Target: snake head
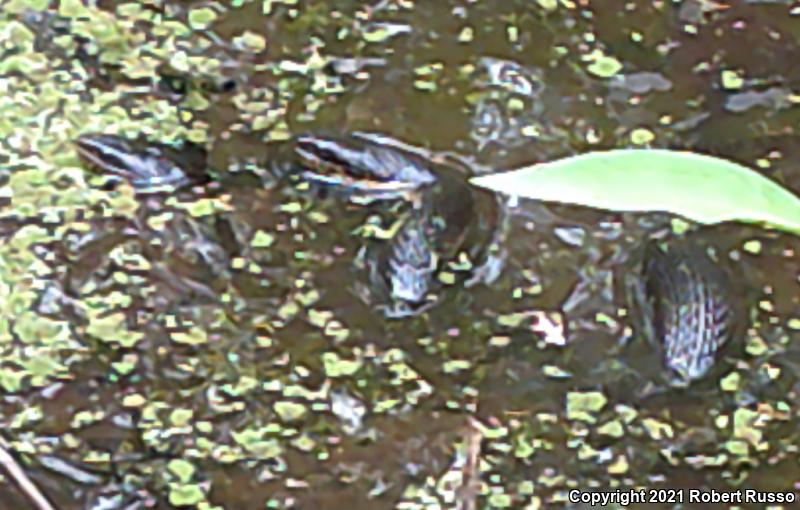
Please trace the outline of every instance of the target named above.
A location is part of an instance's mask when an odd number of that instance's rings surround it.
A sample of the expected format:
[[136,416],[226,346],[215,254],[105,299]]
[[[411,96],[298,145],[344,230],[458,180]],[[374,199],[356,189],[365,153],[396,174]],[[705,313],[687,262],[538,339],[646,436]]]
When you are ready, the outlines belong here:
[[304,136],[297,139],[295,150],[305,168],[302,174],[307,180],[338,187],[365,195],[376,195],[388,198],[406,195],[434,183],[437,179],[425,160],[414,154],[404,152],[400,149],[361,139],[349,138],[345,141],[311,136]]
[[192,179],[184,168],[174,161],[175,157],[170,157],[165,148],[155,144],[146,144],[113,135],[83,134],[75,142],[78,154],[83,161],[94,169],[127,181],[140,192],[154,191],[166,187],[181,187],[191,183]]

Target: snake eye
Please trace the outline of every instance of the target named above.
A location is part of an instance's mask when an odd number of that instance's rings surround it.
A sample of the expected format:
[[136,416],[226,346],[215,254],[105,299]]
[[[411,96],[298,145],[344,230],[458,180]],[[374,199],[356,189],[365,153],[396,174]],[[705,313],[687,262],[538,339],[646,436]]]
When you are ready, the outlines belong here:
[[232,79],[228,79],[221,82],[219,86],[220,91],[227,93],[235,91],[237,87],[236,81]]
[[670,386],[677,388],[684,388],[688,387],[691,381],[689,374],[685,371],[685,367],[680,367],[672,366],[668,368],[668,373],[667,378]]
[[181,95],[185,95],[187,93],[188,87],[184,79],[176,78],[166,78],[163,83],[166,89],[170,92]]

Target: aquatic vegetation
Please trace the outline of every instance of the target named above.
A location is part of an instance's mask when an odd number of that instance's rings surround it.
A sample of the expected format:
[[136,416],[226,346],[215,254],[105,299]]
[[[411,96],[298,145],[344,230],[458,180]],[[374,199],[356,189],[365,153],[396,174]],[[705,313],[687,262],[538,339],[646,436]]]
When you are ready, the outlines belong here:
[[[481,175],[581,153],[628,146],[682,147],[740,162],[791,189],[797,186],[796,102],[790,68],[797,50],[787,25],[799,11],[788,2],[743,2],[722,10],[710,2],[629,2],[619,9],[568,1],[405,2],[255,1],[209,2],[107,2],[7,0],[0,9],[0,444],[58,508],[327,508],[544,508],[564,506],[573,487],[666,489],[690,477],[699,488],[786,490],[797,481],[797,306],[798,240],[779,232],[723,225],[707,235],[718,250],[757,291],[748,333],[722,353],[724,362],[695,385],[644,400],[635,398],[644,373],[663,364],[645,342],[619,343],[639,330],[615,286],[616,276],[634,273],[633,248],[676,227],[663,215],[608,213],[523,200],[504,218],[498,217],[496,195],[454,177],[432,191],[441,199],[435,215],[408,215],[407,230],[391,229],[410,207],[352,204],[299,180],[282,183],[278,145],[308,132],[335,139],[356,132],[380,132]],[[73,141],[94,132],[181,150],[184,143],[202,145],[211,182],[147,195],[126,175],[114,180],[82,163]],[[373,275],[391,293],[413,301],[430,288],[444,296],[435,306],[396,321],[376,312],[381,295],[362,301],[351,288]],[[0,500],[24,508],[27,502],[3,472]],[[365,244],[387,263],[353,269]],[[432,273],[429,245],[436,240],[439,266]]]
[[683,151],[671,151],[659,149],[620,149],[602,152],[594,152],[502,173],[474,178],[473,184],[512,195],[548,201],[592,207],[613,211],[668,212],[704,224],[738,221],[763,225],[800,235],[800,198],[779,184],[744,166],[715,157]]

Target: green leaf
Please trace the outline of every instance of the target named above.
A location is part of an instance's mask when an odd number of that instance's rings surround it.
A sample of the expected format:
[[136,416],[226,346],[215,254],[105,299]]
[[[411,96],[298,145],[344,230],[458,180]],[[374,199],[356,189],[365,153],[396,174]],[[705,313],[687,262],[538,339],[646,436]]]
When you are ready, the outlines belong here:
[[217,17],[216,11],[205,7],[191,10],[188,17],[190,26],[195,29],[200,30],[206,28],[213,23],[213,22]]
[[613,211],[668,212],[705,224],[736,221],[763,225],[800,235],[800,198],[775,182],[742,165],[710,156],[688,152],[656,149],[620,149],[601,152],[593,152],[503,173],[472,178],[473,184],[499,192],[535,199],[591,207]]
[[206,500],[203,490],[199,484],[176,484],[170,484],[169,499],[170,504],[174,506],[195,506]]
[[592,415],[602,410],[608,401],[603,393],[595,391],[579,392],[581,391],[567,392],[567,400],[566,404],[567,418],[571,420],[580,420],[593,423],[597,420]]
[[68,18],[81,17],[88,16],[88,10],[80,0],[61,0],[59,7],[59,15]]
[[558,0],[537,0],[537,3],[546,11],[550,12],[554,11],[558,9]]
[[279,401],[274,404],[274,409],[283,422],[293,422],[302,419],[307,413],[306,407],[301,404],[289,401]]
[[603,78],[609,78],[617,74],[621,70],[623,66],[616,58],[600,54],[600,55],[595,58],[587,68],[587,71],[596,76]]
[[730,90],[734,90],[741,89],[744,83],[744,80],[741,73],[733,70],[723,70],[721,73],[721,81],[723,88]]
[[182,459],[172,459],[167,466],[167,469],[177,477],[182,483],[188,483],[194,475],[196,470],[195,466],[191,463]]
[[186,332],[172,332],[171,335],[173,341],[177,343],[189,345],[202,345],[208,343],[208,338],[205,331],[196,327],[192,327]]

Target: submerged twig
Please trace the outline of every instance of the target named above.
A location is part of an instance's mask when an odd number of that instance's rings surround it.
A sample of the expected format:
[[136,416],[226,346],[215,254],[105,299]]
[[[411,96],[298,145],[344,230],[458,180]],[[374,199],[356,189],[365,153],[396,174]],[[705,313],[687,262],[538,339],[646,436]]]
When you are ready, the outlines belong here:
[[465,441],[466,458],[462,470],[462,485],[458,491],[458,499],[457,508],[460,510],[476,510],[476,498],[480,489],[479,472],[479,465],[481,449],[481,443],[483,436],[481,425],[475,418],[469,417],[464,437]]
[[0,438],[0,463],[13,481],[24,494],[34,505],[37,510],[56,510],[46,497],[27,475],[22,467],[14,458],[9,451],[7,442],[2,438]]

